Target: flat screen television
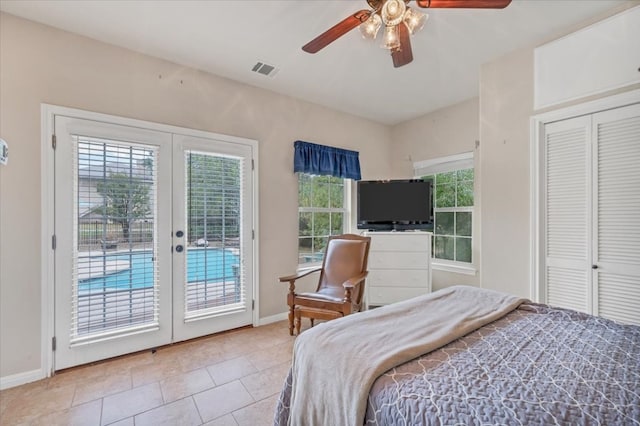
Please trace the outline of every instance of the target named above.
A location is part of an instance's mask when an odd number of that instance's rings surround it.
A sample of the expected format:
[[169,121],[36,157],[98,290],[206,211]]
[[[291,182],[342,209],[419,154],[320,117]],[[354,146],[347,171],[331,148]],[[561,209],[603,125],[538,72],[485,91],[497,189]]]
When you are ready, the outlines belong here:
[[407,230],[432,229],[433,223],[433,206],[432,185],[430,181],[415,179],[409,180],[358,181],[357,188],[357,228],[362,229],[382,231],[395,230],[402,231]]

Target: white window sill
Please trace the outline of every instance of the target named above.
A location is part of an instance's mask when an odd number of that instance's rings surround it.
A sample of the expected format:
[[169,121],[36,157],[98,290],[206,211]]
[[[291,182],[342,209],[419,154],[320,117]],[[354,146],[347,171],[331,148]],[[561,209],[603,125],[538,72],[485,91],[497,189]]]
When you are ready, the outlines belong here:
[[453,263],[447,263],[435,260],[432,261],[432,269],[441,271],[457,273],[475,276],[477,272],[476,268],[469,264]]

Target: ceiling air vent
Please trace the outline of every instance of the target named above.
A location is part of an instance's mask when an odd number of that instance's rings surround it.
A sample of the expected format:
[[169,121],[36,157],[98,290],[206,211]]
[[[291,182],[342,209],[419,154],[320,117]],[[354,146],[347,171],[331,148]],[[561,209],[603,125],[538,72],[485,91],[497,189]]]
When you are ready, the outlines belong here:
[[267,64],[263,62],[257,62],[251,70],[255,72],[266,76],[273,77],[275,76],[279,70],[279,69],[272,65]]

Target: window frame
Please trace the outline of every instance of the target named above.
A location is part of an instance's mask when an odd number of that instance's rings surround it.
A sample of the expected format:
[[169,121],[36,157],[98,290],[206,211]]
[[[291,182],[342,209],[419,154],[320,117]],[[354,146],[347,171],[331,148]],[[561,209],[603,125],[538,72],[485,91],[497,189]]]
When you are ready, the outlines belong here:
[[[433,236],[432,265],[434,269],[471,275],[475,275],[477,271],[476,264],[476,256],[473,255],[476,250],[476,238],[477,230],[475,225],[476,215],[475,205],[476,201],[476,171],[473,152],[463,153],[445,157],[441,157],[414,163],[414,177],[419,179],[431,176],[433,183],[434,225],[432,232]],[[471,213],[471,237],[460,236],[471,240],[471,262],[467,262],[456,260],[443,259],[435,257],[435,241],[437,236],[449,236],[455,238],[459,237],[455,235],[436,234],[436,221],[437,213],[448,213],[446,212],[456,213],[454,216],[454,233],[455,231],[455,219],[458,213]],[[474,169],[473,185],[474,202],[473,206],[451,207],[436,207],[436,201],[437,181],[436,174],[458,171],[468,169]],[[456,187],[458,183],[456,176]]]
[[[351,185],[352,180],[348,178],[342,178],[334,177],[337,179],[341,179],[343,183],[343,200],[341,208],[333,207],[301,207],[299,194],[300,180],[303,175],[309,176],[313,178],[317,178],[324,177],[324,175],[314,175],[309,173],[297,172],[298,196],[298,220],[297,245],[298,261],[297,265],[298,270],[302,270],[317,267],[322,265],[323,259],[307,262],[300,262],[301,255],[300,250],[300,238],[302,237],[300,231],[300,213],[343,213],[342,233],[346,233],[350,232],[351,226],[351,213],[352,209]],[[327,237],[332,235],[330,226]],[[308,237],[315,238],[317,235],[303,236]]]

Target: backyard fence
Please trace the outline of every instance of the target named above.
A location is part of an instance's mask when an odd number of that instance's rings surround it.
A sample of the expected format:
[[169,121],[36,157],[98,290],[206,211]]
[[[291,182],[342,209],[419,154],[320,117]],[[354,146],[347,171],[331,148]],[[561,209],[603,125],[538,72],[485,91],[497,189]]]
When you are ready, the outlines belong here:
[[126,242],[137,243],[149,243],[153,241],[154,222],[135,222],[130,225],[128,237],[125,237],[122,225],[117,223],[112,223],[108,224],[97,222],[91,223],[80,223],[78,226],[78,246],[101,246],[107,244],[128,243]]

